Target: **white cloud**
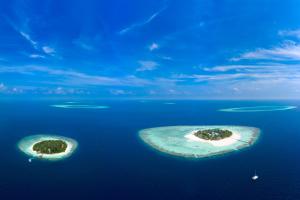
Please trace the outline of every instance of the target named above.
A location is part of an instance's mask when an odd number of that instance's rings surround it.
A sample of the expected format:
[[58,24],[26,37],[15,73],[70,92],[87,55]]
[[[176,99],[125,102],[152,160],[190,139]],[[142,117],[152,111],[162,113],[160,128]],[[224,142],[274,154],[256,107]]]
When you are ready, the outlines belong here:
[[29,34],[24,32],[25,31],[17,30],[16,28],[16,31],[18,31],[22,37],[26,39],[33,47],[34,49],[38,49],[38,45],[37,47],[38,43],[37,42],[33,40]]
[[287,41],[278,47],[275,47],[268,49],[261,48],[254,51],[247,52],[237,57],[232,58],[230,59],[231,61],[250,60],[274,60],[278,61],[291,60],[300,60],[300,45],[294,42],[290,41]]
[[36,54],[30,54],[29,57],[32,58],[45,58],[45,56],[44,55]]
[[15,87],[13,87],[10,92],[10,93],[17,94],[23,93],[23,89]]
[[273,80],[281,81],[285,80],[286,81],[296,80],[300,78],[300,65],[283,64],[279,65],[275,64],[276,65],[239,65],[219,66],[208,68],[211,71],[216,72],[220,72],[222,73],[210,74],[180,74],[173,76],[173,78],[182,79],[192,79],[196,82],[212,82],[217,83],[221,81],[235,81],[237,82],[241,80],[264,80],[275,81]]
[[137,23],[135,23],[125,28],[118,32],[121,35],[123,35],[139,27],[141,27],[149,23],[157,17],[160,13],[164,11],[167,7],[163,6],[165,7],[162,8],[158,11],[153,14],[145,20],[141,22]]
[[[199,68],[202,69],[208,72],[222,72],[235,71],[239,72],[244,71],[248,72],[252,71],[265,70],[276,70],[284,68],[285,70],[286,66],[287,65],[283,65],[275,63],[269,63],[265,64],[249,65],[223,65],[219,66],[209,67]],[[289,65],[289,67],[296,67],[293,65]],[[298,66],[299,65],[295,66],[298,67]]]
[[189,75],[183,74],[175,75],[174,78],[183,79],[192,79],[196,82],[214,81],[227,80],[233,80],[245,77],[249,77],[249,75],[247,74],[240,74],[236,73],[234,74],[221,74],[209,75],[195,74]]
[[[239,61],[243,60],[252,61],[253,64],[248,65],[244,64],[215,66],[202,68],[203,71],[206,71],[206,74],[200,74],[186,75],[182,74],[177,76],[186,79],[191,79],[195,82],[204,82],[208,85],[218,88],[223,88],[224,91],[228,90],[237,93],[238,95],[259,98],[273,97],[282,98],[295,97],[296,93],[296,88],[300,88],[300,44],[294,41],[286,40],[279,45],[268,48],[258,48],[253,51],[246,52],[236,57],[231,58],[230,61]],[[289,36],[300,37],[300,30],[294,30],[292,31],[279,31],[279,35],[284,37]],[[290,64],[286,64],[288,60]]]
[[149,46],[149,50],[152,51],[159,48],[159,45],[157,43],[153,43]]
[[42,49],[45,54],[52,55],[56,53],[54,52],[56,52],[54,48],[47,46],[43,46]]
[[182,75],[177,76],[177,78],[190,79],[194,79],[195,82],[208,82],[225,81],[223,80],[230,81],[236,81],[248,79],[249,80],[284,80],[288,81],[292,79],[298,79],[300,78],[300,74],[299,72],[295,74],[285,73],[263,73],[265,74],[257,73],[239,73],[225,74],[205,75],[198,74],[188,75]]
[[159,64],[153,61],[139,61],[140,67],[135,71],[151,71],[156,69],[158,65]]
[[225,72],[233,70],[238,70],[245,69],[254,68],[258,68],[258,66],[254,65],[255,66],[241,65],[226,65],[224,66],[219,66],[211,67],[207,67],[203,68],[204,71],[213,72]]
[[120,89],[114,89],[110,90],[110,93],[114,95],[125,95],[132,94],[132,92]]
[[75,88],[67,88],[59,86],[60,87],[52,88],[36,88],[34,89],[39,91],[39,93],[50,95],[68,95],[72,94],[70,95],[77,94],[89,94],[89,92],[81,89]]
[[236,92],[240,92],[240,89],[237,87],[233,87],[232,90]]
[[61,87],[57,87],[54,91],[55,94],[66,94],[65,90]]
[[17,25],[16,23],[9,19],[10,18],[5,17],[6,20],[9,25],[23,38],[28,42],[29,42],[34,49],[39,52],[39,54],[36,53],[34,54],[29,55],[29,57],[34,58],[42,58],[43,56],[44,55],[40,55],[40,53],[43,53],[52,56],[57,52],[54,51],[56,50],[51,47],[47,46],[43,46],[37,41],[33,39],[32,34],[29,27],[28,28],[28,24],[26,20],[23,20],[26,22],[21,22],[21,25]]
[[139,78],[135,76],[128,76],[116,78],[117,77],[110,77],[97,75],[93,75],[85,73],[72,70],[61,69],[57,69],[41,66],[33,66],[1,67],[0,65],[0,73],[14,73],[26,75],[35,76],[47,75],[48,79],[51,80],[51,79],[55,80],[59,79],[58,82],[53,82],[53,84],[61,83],[67,85],[106,85],[106,86],[110,85],[135,86],[140,87],[138,86],[150,85],[154,83],[145,79]]
[[23,38],[28,42],[29,42],[34,49],[38,49],[38,43],[34,40],[32,38],[30,34],[28,33],[31,32],[27,30],[29,30],[27,26],[27,23],[22,23],[22,25],[21,26],[16,24],[17,23],[15,23],[9,18],[5,16],[4,17],[4,18],[9,25]]
[[[275,64],[274,66],[270,65],[261,65],[256,68],[252,65],[248,70],[248,66],[243,67],[238,65],[236,69],[232,66],[222,66],[221,70],[216,67],[218,70],[213,73],[197,74],[181,74],[175,75],[171,78],[180,80],[187,84],[178,84],[174,87],[178,91],[181,85],[183,89],[192,93],[194,97],[199,95],[205,98],[218,98],[241,99],[239,98],[248,99],[284,98],[300,98],[297,88],[300,88],[300,65],[280,64],[282,65]],[[237,72],[235,70],[237,69],[242,71]]]
[[23,93],[23,89],[16,87],[9,87],[5,85],[2,83],[0,83],[0,93],[9,94],[18,94]]

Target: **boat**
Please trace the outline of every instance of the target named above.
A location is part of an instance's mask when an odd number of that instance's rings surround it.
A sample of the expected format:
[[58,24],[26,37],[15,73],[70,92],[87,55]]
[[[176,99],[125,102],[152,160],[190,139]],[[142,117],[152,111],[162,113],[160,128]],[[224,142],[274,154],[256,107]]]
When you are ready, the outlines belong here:
[[252,180],[254,181],[258,179],[260,177],[256,174],[256,170],[254,176],[252,176]]

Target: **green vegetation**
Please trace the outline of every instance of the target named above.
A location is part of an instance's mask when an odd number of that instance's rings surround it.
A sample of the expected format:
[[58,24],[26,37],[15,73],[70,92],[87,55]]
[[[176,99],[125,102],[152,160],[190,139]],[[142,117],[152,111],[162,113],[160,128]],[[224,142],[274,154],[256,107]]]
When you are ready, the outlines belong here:
[[44,154],[54,154],[58,153],[65,152],[65,151],[67,147],[67,143],[61,140],[46,140],[39,142],[35,144],[34,143],[33,150],[36,151],[37,153]]
[[216,129],[208,129],[206,130],[200,130],[195,133],[195,137],[196,136],[202,139],[209,140],[220,140],[231,136],[232,134],[232,132],[228,130]]

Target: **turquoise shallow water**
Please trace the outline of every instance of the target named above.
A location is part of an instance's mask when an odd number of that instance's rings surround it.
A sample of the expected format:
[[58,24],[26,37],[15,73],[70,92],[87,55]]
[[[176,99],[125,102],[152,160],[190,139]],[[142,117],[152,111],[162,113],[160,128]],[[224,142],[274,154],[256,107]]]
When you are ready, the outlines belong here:
[[[260,131],[259,129],[253,127],[237,126],[170,126],[166,127],[160,127],[141,130],[139,134],[143,141],[158,150],[164,152],[174,155],[186,157],[192,157],[196,158],[207,157],[215,155],[222,154],[241,149],[249,146],[255,142],[258,139]],[[184,137],[195,130],[214,129],[216,128],[229,130],[236,134],[240,134],[240,139],[233,143],[229,145],[225,146],[215,146],[209,143],[205,143],[196,141],[192,141]]]

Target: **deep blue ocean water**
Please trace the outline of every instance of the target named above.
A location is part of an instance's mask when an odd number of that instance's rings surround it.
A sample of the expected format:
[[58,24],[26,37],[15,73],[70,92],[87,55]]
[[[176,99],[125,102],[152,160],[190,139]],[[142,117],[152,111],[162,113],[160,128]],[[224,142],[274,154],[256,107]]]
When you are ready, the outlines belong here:
[[[100,105],[106,105],[112,107],[108,109],[91,110],[87,109],[66,109],[49,107],[50,104],[65,103],[57,101],[0,101],[0,200],[29,199],[33,200],[40,199],[46,200],[51,199],[86,199],[91,200],[108,199],[147,199],[159,200],[164,199],[208,199],[229,200],[242,199],[285,200],[300,199],[300,109],[281,111],[249,113],[234,113],[218,112],[217,109],[244,106],[300,105],[300,101],[166,101],[177,103],[169,105],[158,101],[95,101]],[[258,142],[249,148],[222,156],[206,159],[190,159],[180,158],[161,153],[144,144],[138,136],[138,130],[146,128],[171,125],[237,125],[254,126],[261,129],[262,133]],[[33,134],[56,134],[76,139],[80,145],[77,150],[70,158],[56,162],[51,162],[35,160],[31,163],[27,162],[29,158],[17,149],[17,142],[24,137]],[[256,170],[260,177],[256,182],[250,180]]]

